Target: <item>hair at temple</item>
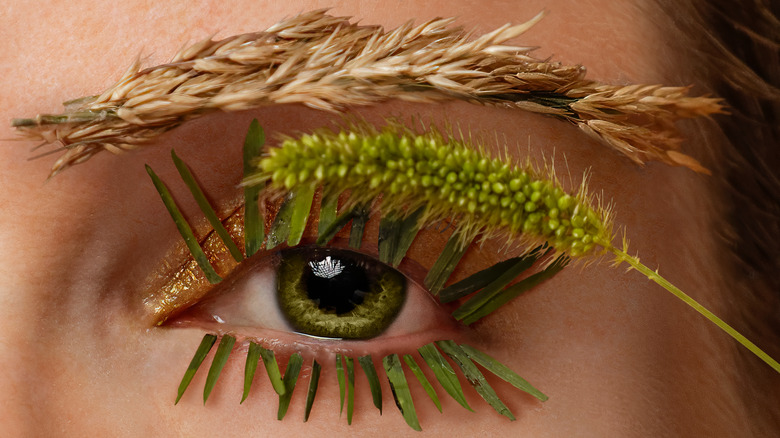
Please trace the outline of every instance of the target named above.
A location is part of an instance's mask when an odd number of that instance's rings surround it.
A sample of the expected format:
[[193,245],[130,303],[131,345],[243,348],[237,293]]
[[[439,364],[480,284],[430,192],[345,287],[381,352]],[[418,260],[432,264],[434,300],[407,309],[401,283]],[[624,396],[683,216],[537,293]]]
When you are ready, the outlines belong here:
[[[675,47],[686,47],[679,62],[691,77],[708,86],[710,91],[724,98],[729,117],[714,117],[724,141],[716,147],[706,146],[707,153],[699,155],[713,172],[714,177],[707,179],[720,210],[713,213],[726,221],[720,226],[725,269],[730,270],[724,278],[736,280],[728,285],[739,304],[733,311],[750,324],[745,327],[750,336],[766,347],[769,354],[780,354],[780,264],[780,176],[780,58],[780,3],[770,0],[751,0],[743,2],[736,9],[733,2],[721,0],[703,0],[682,3],[658,0],[659,21],[669,30],[668,37]],[[767,412],[758,412],[761,406],[777,405],[780,392],[777,377],[752,368],[742,372],[746,406],[755,407],[754,419],[767,418]],[[764,423],[756,422],[755,431],[780,430],[780,414],[775,409]]]

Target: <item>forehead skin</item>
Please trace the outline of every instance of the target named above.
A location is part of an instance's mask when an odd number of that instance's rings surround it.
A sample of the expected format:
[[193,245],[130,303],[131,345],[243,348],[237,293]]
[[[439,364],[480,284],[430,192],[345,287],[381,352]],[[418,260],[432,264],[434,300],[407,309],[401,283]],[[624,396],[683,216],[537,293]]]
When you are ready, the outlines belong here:
[[[0,387],[0,435],[108,435],[257,436],[374,431],[380,435],[406,434],[409,430],[390,403],[382,417],[370,411],[367,387],[358,390],[356,422],[350,429],[336,414],[336,391],[330,383],[322,388],[312,421],[301,424],[303,399],[294,400],[287,420],[276,422],[274,398],[256,397],[238,407],[242,363],[231,361],[207,408],[194,396],[174,408],[171,394],[203,332],[149,329],[136,321],[138,305],[129,298],[177,238],[143,170],[143,163],[153,164],[169,182],[174,180],[166,154],[173,145],[181,155],[194,157],[191,164],[215,199],[233,196],[243,131],[252,117],[259,117],[269,133],[307,130],[324,124],[334,117],[295,106],[232,115],[216,115],[191,123],[165,137],[159,146],[119,157],[103,154],[44,183],[52,157],[27,162],[32,144],[4,141],[0,150],[0,249],[0,333]],[[489,411],[489,406],[473,399],[479,413],[458,415],[459,407],[447,402],[442,416],[417,397],[423,430],[430,435],[463,436],[735,436],[750,427],[735,395],[731,341],[669,295],[634,272],[625,274],[604,263],[583,268],[575,266],[475,327],[483,347],[552,397],[544,405],[505,387],[498,388],[519,420],[511,423]],[[260,30],[286,15],[333,5],[332,14],[354,16],[366,24],[383,24],[389,29],[413,17],[418,22],[438,16],[456,16],[464,27],[485,33],[507,22],[522,23],[544,8],[550,14],[516,44],[542,46],[536,55],[587,66],[590,78],[609,83],[667,83],[676,76],[660,30],[651,23],[653,9],[609,1],[495,1],[477,5],[473,2],[248,1],[229,2],[122,2],[82,1],[71,6],[45,1],[5,6],[0,28],[5,47],[0,64],[0,130],[0,138],[13,138],[8,119],[59,110],[63,100],[100,92],[118,78],[135,55],[149,54],[147,66],[164,62],[183,45],[217,33],[219,37]],[[707,194],[699,176],[685,170],[652,164],[642,169],[584,137],[576,128],[541,116],[455,103],[431,106],[392,103],[359,111],[372,121],[389,114],[418,114],[429,120],[447,120],[518,146],[513,156],[553,157],[559,172],[568,167],[575,185],[586,168],[591,167],[591,189],[615,201],[617,224],[627,228],[632,247],[649,267],[659,266],[666,277],[721,315],[726,316],[714,262]],[[715,356],[707,361],[698,355],[704,351]]]

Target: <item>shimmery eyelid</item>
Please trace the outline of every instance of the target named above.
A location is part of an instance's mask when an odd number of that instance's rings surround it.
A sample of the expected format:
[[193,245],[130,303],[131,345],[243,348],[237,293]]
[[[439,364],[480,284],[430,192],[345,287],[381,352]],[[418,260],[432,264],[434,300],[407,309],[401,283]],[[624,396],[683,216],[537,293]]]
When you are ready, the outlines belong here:
[[[195,260],[189,257],[178,267],[162,266],[159,271],[152,273],[147,281],[148,286],[145,290],[142,300],[145,311],[154,324],[159,325],[175,312],[196,302],[208,292],[210,284]],[[201,247],[218,274],[223,278],[235,269],[238,265],[218,235],[212,231],[201,242]],[[243,209],[237,209],[223,221],[229,233],[236,242],[243,242],[243,228],[242,223]],[[176,253],[181,249],[175,249]]]

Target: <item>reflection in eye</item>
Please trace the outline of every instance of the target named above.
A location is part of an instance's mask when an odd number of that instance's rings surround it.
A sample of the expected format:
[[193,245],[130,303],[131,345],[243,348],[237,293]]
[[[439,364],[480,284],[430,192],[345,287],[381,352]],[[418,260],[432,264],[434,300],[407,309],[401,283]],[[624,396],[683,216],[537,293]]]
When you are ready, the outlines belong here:
[[229,277],[203,300],[172,321],[174,324],[184,319],[192,323],[215,321],[231,331],[239,327],[244,331],[257,332],[264,330],[287,331],[322,338],[365,340],[379,336],[395,337],[428,331],[457,330],[457,323],[422,287],[399,271],[369,256],[346,249],[306,245],[277,251],[258,254],[248,267]]

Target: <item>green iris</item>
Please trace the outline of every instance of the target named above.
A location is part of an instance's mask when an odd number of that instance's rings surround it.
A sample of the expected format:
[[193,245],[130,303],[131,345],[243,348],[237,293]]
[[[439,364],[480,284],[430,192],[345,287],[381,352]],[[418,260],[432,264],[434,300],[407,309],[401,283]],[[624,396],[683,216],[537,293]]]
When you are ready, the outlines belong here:
[[280,251],[280,260],[277,272],[277,296],[281,310],[294,330],[304,334],[328,338],[365,339],[379,335],[393,322],[404,303],[406,294],[406,278],[396,270],[379,261],[349,250],[317,247],[300,247]]

